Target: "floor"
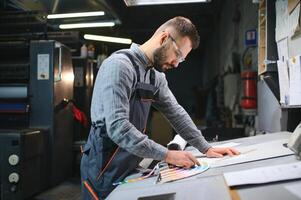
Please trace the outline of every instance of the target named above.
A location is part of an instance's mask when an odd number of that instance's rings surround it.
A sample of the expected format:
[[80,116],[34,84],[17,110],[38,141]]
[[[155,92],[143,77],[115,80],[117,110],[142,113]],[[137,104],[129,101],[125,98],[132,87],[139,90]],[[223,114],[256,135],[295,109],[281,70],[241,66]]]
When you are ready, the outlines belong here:
[[33,200],[82,200],[81,195],[81,191],[80,183],[79,179],[76,179],[74,178],[64,182],[61,184],[42,193],[36,196],[35,196]]

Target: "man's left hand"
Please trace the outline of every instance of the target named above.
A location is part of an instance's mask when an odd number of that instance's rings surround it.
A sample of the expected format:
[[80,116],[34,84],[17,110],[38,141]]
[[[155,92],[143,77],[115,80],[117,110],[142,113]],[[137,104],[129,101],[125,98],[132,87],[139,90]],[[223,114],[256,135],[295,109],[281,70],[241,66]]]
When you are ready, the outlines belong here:
[[240,152],[233,148],[220,148],[218,147],[214,148],[212,147],[207,150],[206,155],[208,157],[214,157],[219,158],[224,156],[225,155],[233,156],[235,155],[239,155],[240,153]]

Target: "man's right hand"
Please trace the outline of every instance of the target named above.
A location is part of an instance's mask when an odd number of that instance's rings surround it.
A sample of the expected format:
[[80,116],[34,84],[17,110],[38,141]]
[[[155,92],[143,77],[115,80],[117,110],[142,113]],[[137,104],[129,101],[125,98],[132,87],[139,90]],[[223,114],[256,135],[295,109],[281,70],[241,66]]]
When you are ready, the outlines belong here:
[[165,160],[168,163],[177,166],[186,168],[190,168],[195,165],[200,165],[200,164],[194,156],[189,152],[185,151],[181,151],[169,150],[167,153]]

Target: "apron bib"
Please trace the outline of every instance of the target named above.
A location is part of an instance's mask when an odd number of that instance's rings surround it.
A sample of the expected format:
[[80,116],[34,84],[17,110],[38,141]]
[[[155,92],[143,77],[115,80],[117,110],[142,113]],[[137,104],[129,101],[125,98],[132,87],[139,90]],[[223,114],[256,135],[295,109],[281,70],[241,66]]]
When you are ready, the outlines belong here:
[[[92,124],[87,143],[83,149],[83,154],[81,163],[82,192],[84,200],[91,199],[105,199],[111,191],[116,187],[111,184],[114,182],[120,182],[130,174],[131,174],[141,161],[142,158],[129,153],[125,150],[117,146],[108,136],[106,130],[105,122],[97,122]],[[137,83],[130,100],[130,113],[129,120],[138,130],[144,133],[148,117],[151,104],[154,98],[154,95],[157,89],[154,85],[155,83],[155,73],[153,69],[150,69],[150,84],[140,82],[140,75],[139,68],[134,61],[133,56],[128,52],[119,52],[126,54],[131,61],[135,69],[137,76]]]

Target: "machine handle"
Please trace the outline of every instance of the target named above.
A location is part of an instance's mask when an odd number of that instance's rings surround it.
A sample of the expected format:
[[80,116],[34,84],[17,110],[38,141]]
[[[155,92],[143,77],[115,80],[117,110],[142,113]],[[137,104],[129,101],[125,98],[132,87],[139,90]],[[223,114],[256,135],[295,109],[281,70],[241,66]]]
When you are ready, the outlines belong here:
[[59,56],[58,71],[58,76],[56,76],[54,77],[54,81],[57,82],[62,80],[62,48],[60,44],[58,42],[57,44],[56,42],[55,47],[59,49]]

